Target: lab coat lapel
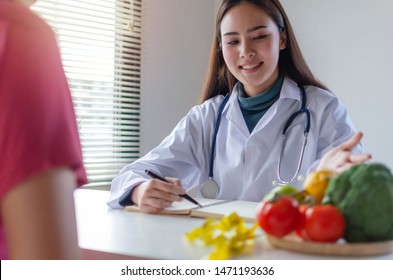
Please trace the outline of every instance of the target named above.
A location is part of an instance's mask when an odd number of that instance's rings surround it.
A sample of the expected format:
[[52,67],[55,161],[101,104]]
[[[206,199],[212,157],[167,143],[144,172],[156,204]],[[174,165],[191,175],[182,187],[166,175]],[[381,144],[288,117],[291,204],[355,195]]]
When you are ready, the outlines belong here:
[[250,134],[246,123],[242,114],[238,100],[238,96],[237,85],[235,85],[229,100],[229,105],[227,109],[228,110],[226,116],[229,121],[239,129],[239,132],[241,132],[243,136],[248,137],[250,136]]
[[[281,90],[279,99],[274,103],[260,120],[253,130],[252,134],[256,133],[265,128],[268,124],[272,122],[274,117],[278,116],[282,112],[278,112],[279,108],[282,108],[282,103],[286,101],[285,100],[289,99],[296,100],[300,100],[300,90],[294,81],[290,80],[289,78],[285,77]],[[286,120],[281,121],[284,123]]]

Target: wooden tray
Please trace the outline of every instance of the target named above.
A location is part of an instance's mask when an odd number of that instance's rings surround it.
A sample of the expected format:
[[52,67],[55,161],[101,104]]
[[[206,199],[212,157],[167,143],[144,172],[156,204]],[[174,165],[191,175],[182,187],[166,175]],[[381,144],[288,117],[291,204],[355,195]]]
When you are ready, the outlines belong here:
[[366,256],[381,255],[388,254],[393,252],[393,241],[374,242],[366,243],[333,243],[311,242],[305,242],[291,236],[285,237],[284,239],[271,236],[267,235],[267,240],[275,247],[298,252],[304,253],[324,255],[341,256]]

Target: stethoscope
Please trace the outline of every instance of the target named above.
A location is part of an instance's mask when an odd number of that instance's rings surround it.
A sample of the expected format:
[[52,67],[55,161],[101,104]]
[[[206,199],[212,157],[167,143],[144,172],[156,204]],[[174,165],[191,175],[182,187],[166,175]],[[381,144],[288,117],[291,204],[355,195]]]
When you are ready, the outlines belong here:
[[[310,129],[310,113],[306,106],[306,95],[305,90],[303,85],[297,85],[300,89],[301,101],[302,101],[300,110],[293,113],[288,119],[284,126],[282,133],[282,144],[277,166],[277,181],[273,181],[273,185],[284,185],[292,183],[301,180],[301,176],[298,176],[299,174],[303,159],[309,131]],[[287,140],[287,131],[290,126],[297,117],[302,114],[306,114],[306,125],[304,130],[304,134],[301,152],[295,172],[291,179],[287,181],[282,178],[281,173],[281,163]],[[205,198],[213,199],[217,197],[220,191],[219,185],[214,181],[213,176],[213,171],[215,151],[216,141],[217,136],[219,128],[221,121],[221,117],[225,106],[229,99],[230,95],[226,95],[219,108],[216,121],[214,128],[211,147],[209,165],[209,177],[207,181],[201,185],[201,195]]]

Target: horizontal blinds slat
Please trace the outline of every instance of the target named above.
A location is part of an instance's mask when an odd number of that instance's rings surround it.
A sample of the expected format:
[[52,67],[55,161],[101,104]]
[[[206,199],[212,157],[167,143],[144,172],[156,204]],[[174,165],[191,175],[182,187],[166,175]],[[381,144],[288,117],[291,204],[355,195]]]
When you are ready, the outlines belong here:
[[[93,123],[93,121],[95,125],[100,125],[104,123],[105,122],[110,122],[100,119],[95,119],[93,118],[89,119],[89,116],[85,116],[87,117],[82,117],[78,118],[78,122],[80,122],[81,130],[81,132],[83,132],[90,127],[88,126],[90,125],[85,125],[86,122]],[[125,126],[122,128],[125,132],[126,130],[125,129],[127,126],[134,125],[138,128],[140,124],[139,121],[135,121],[122,119],[118,118],[119,119],[114,119],[112,123],[115,125],[121,125]]]
[[[92,40],[84,38],[73,37],[73,38],[65,36],[62,37],[64,37],[63,41],[60,41],[60,46],[63,47],[76,47],[82,49],[87,49],[92,46],[95,47],[105,48],[109,50],[113,49],[114,47],[114,43],[112,42],[106,42],[102,41],[98,45],[95,40]],[[116,41],[116,46],[119,51],[125,51],[130,52],[134,54],[141,54],[141,50],[139,46],[135,47],[136,46],[130,43],[124,42],[120,43]]]
[[[109,134],[103,134],[102,132],[98,134],[90,133],[91,137],[91,138],[87,137],[88,132],[87,134],[84,130],[82,134],[81,132],[81,141],[87,144],[85,145],[87,146],[91,146],[99,144],[105,144],[104,141],[106,141],[110,144],[112,145],[117,144],[122,144],[123,146],[127,145],[133,141],[138,140],[139,140],[139,137],[135,136],[134,137],[135,132],[125,133],[120,133],[118,134],[112,133],[112,135]],[[127,140],[127,144],[121,142],[125,140]],[[107,136],[109,135],[112,137],[111,138]]]
[[[99,39],[105,42],[105,41],[122,40],[126,42],[133,43],[140,46],[140,42],[141,36],[131,36],[130,31],[121,29],[105,28],[107,26],[102,26],[101,28],[95,27],[90,27],[76,26],[68,25],[67,28],[62,29],[57,32],[58,36],[63,36],[63,38],[67,38],[71,33],[73,37],[85,38],[88,37],[88,38]],[[116,31],[117,35],[113,35],[114,31]]]
[[[114,77],[121,78],[124,76],[127,78],[126,74],[130,75],[139,76],[141,68],[140,66],[130,66],[122,64],[98,63],[82,62],[76,62],[69,61],[64,65],[64,69],[68,71],[73,73],[77,73],[88,74],[89,72],[100,71],[104,71],[108,72],[108,76],[113,79]],[[114,73],[108,71],[108,68],[114,68],[116,69]]]
[[[41,0],[42,4],[35,9],[42,9],[46,7],[53,7],[53,6],[61,8],[61,10],[73,10],[78,9],[78,13],[83,13],[79,11],[85,9],[92,12],[97,11],[103,11],[112,12],[114,9],[115,1],[92,0],[88,1],[78,0],[73,1],[71,0],[64,1],[48,0]],[[117,11],[122,12],[128,14],[137,13],[141,13],[142,8],[141,7],[141,0],[134,0],[130,6],[130,1],[123,1],[127,3],[122,3],[119,1],[117,1]],[[49,5],[52,4],[52,6]]]
[[[73,86],[77,89],[82,89],[88,87],[92,87],[94,91],[97,88],[112,88],[116,90],[122,90],[122,92],[127,92],[127,88],[123,88],[123,86],[125,86],[129,87],[128,90],[132,90],[136,88],[140,89],[139,88],[140,86],[139,82],[141,81],[137,78],[136,78],[131,81],[126,82],[122,82],[121,85],[118,80],[107,82],[109,81],[103,81],[102,80],[100,84],[94,83],[96,84],[92,84],[83,80],[71,79],[69,80],[69,84]],[[131,77],[127,77],[128,80]]]
[[[43,17],[52,27],[56,33],[61,51],[64,68],[73,98],[80,136],[85,167],[90,183],[86,186],[109,186],[111,181],[123,166],[139,158],[140,140],[140,83],[141,61],[141,28],[142,5],[141,0],[128,1],[116,0],[70,0],[66,1],[58,0],[40,0],[32,8]],[[133,28],[128,28],[131,23]]]
[[[85,165],[89,166],[93,166],[97,164],[100,164],[104,166],[109,166],[113,165],[120,166],[124,166],[124,165],[129,163],[129,159],[128,158],[124,158],[116,157],[118,158],[111,157],[113,158],[105,159],[95,159],[94,161],[90,161],[90,163],[87,159],[85,162]],[[115,159],[117,161],[114,161]],[[113,161],[111,161],[112,159]]]
[[[94,152],[96,148],[104,147],[107,146],[108,148],[108,154],[114,155],[113,151],[111,148],[111,146],[118,144],[120,141],[120,143],[125,140],[130,143],[132,143],[133,140],[135,142],[136,144],[139,139],[134,139],[134,140],[132,138],[128,139],[125,137],[124,136],[124,140],[112,142],[109,139],[106,143],[104,140],[95,144],[93,144],[90,142],[89,141],[87,145],[86,143],[87,142],[83,140],[81,141],[84,145],[86,149],[90,149],[90,151],[94,150]],[[138,152],[139,145],[135,147],[123,147],[119,150],[123,153],[132,151],[137,152]]]
[[100,113],[96,112],[99,110],[93,110],[89,111],[85,110],[81,110],[78,106],[78,108],[76,108],[77,115],[80,115],[81,118],[85,117],[85,118],[94,113],[98,116],[96,117],[105,118],[121,118],[127,120],[131,123],[134,122],[136,125],[138,121],[139,123],[139,117],[135,116],[121,115],[114,113]]
[[[140,38],[122,38],[119,36],[115,38],[107,36],[105,33],[98,34],[90,33],[87,35],[82,32],[77,32],[72,36],[70,36],[70,32],[64,33],[59,34],[63,45],[67,42],[74,44],[82,44],[80,43],[87,44],[96,43],[97,40],[100,40],[100,43],[95,45],[110,48],[112,48],[116,39],[116,43],[121,42],[118,40],[123,39],[122,46],[127,46],[131,48],[135,48],[139,49],[141,44],[140,42]],[[85,31],[88,32],[90,31]]]
[[108,102],[107,100],[103,102],[98,102],[98,100],[94,100],[94,102],[87,101],[83,101],[79,100],[78,103],[79,106],[86,105],[83,107],[98,107],[103,109],[105,108],[108,110],[116,110],[120,108],[127,109],[133,109],[138,111],[139,113],[139,104],[122,104],[115,102]]
[[108,191],[106,190],[110,190],[110,185],[111,181],[106,181],[94,182],[90,181],[90,183],[84,186],[82,186],[86,189],[103,190]]
[[[127,135],[127,133],[124,129],[126,124],[122,124],[116,125],[117,122],[106,123],[102,122],[99,125],[99,126],[94,123],[94,125],[90,125],[85,122],[80,123],[81,127],[83,124],[83,130],[84,136],[83,134],[84,139],[88,139],[92,141],[93,141],[95,136],[93,134],[96,132],[101,132],[106,129],[111,130],[110,133],[112,133],[111,138],[112,136],[114,140],[118,140],[115,138],[120,136],[118,135]],[[136,136],[134,137],[138,137],[140,136]]]
[[[89,98],[89,93],[93,93],[96,94],[94,99],[98,101],[98,100],[108,102],[109,100],[115,102],[119,103],[124,102],[133,102],[139,101],[140,97],[137,93],[131,92],[128,93],[128,96],[123,96],[119,94],[122,94],[114,90],[110,90],[103,88],[101,93],[99,90],[91,90],[93,91],[83,90],[79,89],[73,90],[73,94],[74,98],[80,100],[80,102]],[[125,103],[124,106],[128,105]]]
[[[113,81],[114,84],[118,86],[117,87],[114,88],[121,89],[123,88],[121,87],[119,87],[119,85],[126,87],[127,86],[132,87],[136,84],[135,83],[140,81],[140,79],[138,78],[134,78],[133,76],[132,82],[128,81],[127,82],[123,81],[121,81],[121,82],[117,80]],[[93,84],[95,85],[90,84],[87,82],[82,81],[82,80],[75,79],[68,82],[73,86],[77,87],[78,86],[84,87],[89,86],[99,87],[103,87],[103,85],[99,85]],[[128,79],[130,79],[130,77],[125,77]],[[105,81],[100,81],[103,82],[107,82]],[[67,78],[71,78],[73,77],[69,77]]]
[[[80,14],[77,17],[75,13],[56,13],[50,9],[46,11],[43,10],[39,11],[45,13],[44,19],[48,22],[53,24],[56,29],[62,25],[71,26],[91,27],[91,28],[95,29],[99,27],[103,27],[109,30],[116,28],[128,30],[127,27],[129,23],[133,23],[134,27],[141,28],[141,15],[139,14],[131,15],[118,13],[114,14],[106,13],[94,17],[93,14]],[[133,36],[140,36],[140,33],[137,32],[133,32]]]
[[[47,22],[52,23],[53,27],[57,30],[68,30],[61,28],[63,25],[69,28],[79,26],[82,28],[88,28],[96,30],[104,30],[123,29],[129,32],[128,27],[128,23],[129,25],[132,21],[133,27],[137,29],[136,31],[141,30],[141,20],[136,16],[133,17],[129,15],[112,14],[111,17],[107,17],[105,13],[104,16],[99,16],[93,17],[91,14],[87,15],[83,15],[77,18],[74,13],[63,13],[59,14],[53,13],[48,9],[44,18]],[[133,36],[139,36],[140,38],[141,32],[133,32]]]
[[[69,0],[65,1],[51,0],[41,0],[42,4],[38,6],[36,4],[35,9],[39,10],[47,8],[53,9],[55,7],[63,11],[77,11],[79,15],[79,13],[83,14],[83,11],[99,12],[103,11],[110,12],[114,12],[115,1],[108,1],[96,0],[86,1],[80,0],[76,1]],[[127,14],[141,14],[142,10],[141,5],[141,1],[135,0],[130,6],[130,2],[124,3],[117,1],[117,7],[116,11],[121,12]]]
[[[116,69],[116,76],[111,72],[107,74],[107,69],[94,69],[86,67],[86,69],[63,67],[67,71],[66,74],[67,78],[76,80],[81,79],[86,80],[90,80],[96,82],[101,82],[99,81],[108,82],[112,82],[123,86],[130,85],[127,80],[134,82],[140,82],[140,72],[136,70],[132,71],[128,70],[129,71],[124,71]],[[123,79],[120,81],[116,80],[118,79]],[[90,69],[92,71],[87,71]]]
[[[63,46],[62,49],[62,57],[68,60],[70,59],[72,60],[73,58],[77,59],[81,58],[83,61],[83,59],[96,58],[96,54],[91,52],[88,52],[84,50],[68,48],[67,46]],[[140,62],[140,56],[136,54],[122,53],[116,53],[115,56],[117,58],[128,59],[134,61]],[[99,53],[101,56],[112,55],[113,55],[113,50],[110,48],[106,50],[105,49],[101,49]]]
[[116,159],[116,161],[112,161],[112,162],[107,161],[103,163],[98,162],[90,163],[86,163],[85,165],[92,170],[104,169],[107,168],[111,169],[115,168],[116,170],[114,171],[118,171],[120,167],[121,169],[125,164],[129,163],[128,159]]

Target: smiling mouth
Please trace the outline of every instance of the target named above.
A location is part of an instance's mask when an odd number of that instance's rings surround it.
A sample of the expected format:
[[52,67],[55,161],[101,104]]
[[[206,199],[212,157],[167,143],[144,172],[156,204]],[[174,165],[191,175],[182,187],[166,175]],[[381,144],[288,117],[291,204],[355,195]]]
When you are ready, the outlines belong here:
[[259,62],[259,63],[250,64],[244,65],[242,65],[238,68],[245,70],[250,70],[258,68],[261,64],[262,65],[263,62]]

